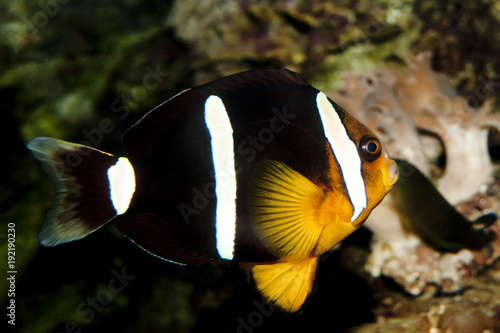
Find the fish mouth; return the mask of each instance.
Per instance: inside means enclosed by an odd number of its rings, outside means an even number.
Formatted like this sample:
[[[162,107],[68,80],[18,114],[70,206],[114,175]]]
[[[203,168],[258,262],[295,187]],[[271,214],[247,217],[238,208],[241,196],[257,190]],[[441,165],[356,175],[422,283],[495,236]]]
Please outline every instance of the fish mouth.
[[[398,168],[396,163],[393,159],[387,168],[387,171],[384,177],[383,181],[386,188],[389,189],[395,184],[398,179],[399,175],[398,174]]]

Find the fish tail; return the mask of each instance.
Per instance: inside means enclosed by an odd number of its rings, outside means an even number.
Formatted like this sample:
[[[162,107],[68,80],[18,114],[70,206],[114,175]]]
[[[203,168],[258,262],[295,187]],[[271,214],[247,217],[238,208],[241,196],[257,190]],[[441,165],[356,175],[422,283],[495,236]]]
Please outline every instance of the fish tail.
[[[135,188],[135,179],[134,170],[128,159],[112,155],[84,145],[76,144],[48,137],[38,137],[29,142],[27,147],[40,162],[45,171],[54,183],[56,193],[53,205],[49,211],[38,237],[41,244],[45,246],[52,246],[81,239],[104,225],[118,215],[123,214],[129,207]]]
[[[316,276],[318,257],[308,257],[297,264],[296,262],[282,261],[276,263],[264,264],[257,264],[251,269],[252,275],[255,281],[257,288],[262,294],[265,299],[272,302],[279,307],[289,312],[296,312],[302,307],[308,296],[312,291]]]

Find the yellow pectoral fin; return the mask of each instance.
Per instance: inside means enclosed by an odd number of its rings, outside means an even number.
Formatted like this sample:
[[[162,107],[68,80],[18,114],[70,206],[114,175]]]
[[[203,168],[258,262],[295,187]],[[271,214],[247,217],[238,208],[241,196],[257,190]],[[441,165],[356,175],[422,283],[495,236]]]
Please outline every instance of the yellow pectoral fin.
[[[263,160],[256,165],[250,184],[250,198],[249,207],[255,233],[267,249],[278,258],[286,258],[298,262],[309,256],[316,246],[324,226],[318,219],[318,211],[324,197],[323,191],[303,175],[280,162],[268,160]]]
[[[299,310],[312,290],[316,275],[317,261],[317,257],[309,257],[301,262],[295,263],[285,261],[271,264],[261,264],[253,267],[252,272],[257,288],[267,300],[272,302],[281,308],[289,312],[295,312]]]

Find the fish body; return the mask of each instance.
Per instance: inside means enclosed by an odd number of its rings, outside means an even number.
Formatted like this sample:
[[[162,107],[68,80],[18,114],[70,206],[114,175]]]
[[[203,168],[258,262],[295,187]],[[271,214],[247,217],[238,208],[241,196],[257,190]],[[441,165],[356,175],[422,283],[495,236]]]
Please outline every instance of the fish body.
[[[416,235],[429,246],[440,252],[457,252],[465,248],[478,250],[495,239],[495,233],[487,228],[498,219],[494,213],[485,214],[474,221],[469,221],[459,212],[442,196],[429,179],[414,166],[407,161],[396,159],[402,178],[394,185],[392,196],[395,207],[400,213],[405,228]]]
[[[128,157],[119,157],[85,146],[51,138],[35,138],[28,145],[56,185],[57,196],[39,235],[42,245],[51,246],[80,239],[114,219],[120,231],[140,247],[157,257],[180,264],[201,264],[212,260],[227,259],[250,264],[252,277],[263,297],[289,312],[298,311],[312,290],[319,256],[329,250],[360,226],[397,180],[397,167],[378,138],[339,106],[296,74],[284,69],[263,69],[241,73],[186,90],[171,98],[148,113],[124,134],[123,143]]]

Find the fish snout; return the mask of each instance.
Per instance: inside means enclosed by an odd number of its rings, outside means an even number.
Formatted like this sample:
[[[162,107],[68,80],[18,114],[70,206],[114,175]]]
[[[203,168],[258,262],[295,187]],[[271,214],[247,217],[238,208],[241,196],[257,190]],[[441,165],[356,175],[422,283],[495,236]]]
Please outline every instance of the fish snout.
[[[398,179],[398,168],[396,162],[392,159],[391,162],[388,166],[383,180],[385,187],[388,189],[392,188],[392,187]]]

